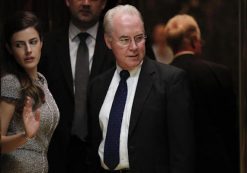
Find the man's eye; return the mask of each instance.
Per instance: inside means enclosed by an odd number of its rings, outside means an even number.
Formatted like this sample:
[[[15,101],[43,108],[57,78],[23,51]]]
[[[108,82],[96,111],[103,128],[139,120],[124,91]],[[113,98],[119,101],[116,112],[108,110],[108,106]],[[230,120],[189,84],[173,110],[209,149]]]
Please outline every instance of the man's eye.
[[[138,43],[142,42],[142,41],[146,38],[142,35],[135,37],[135,42]]]
[[[120,38],[120,39],[121,44],[125,44],[123,45],[129,44],[129,38]]]
[[[137,43],[138,42],[142,41],[143,37],[144,36],[139,36],[137,37],[136,38]]]

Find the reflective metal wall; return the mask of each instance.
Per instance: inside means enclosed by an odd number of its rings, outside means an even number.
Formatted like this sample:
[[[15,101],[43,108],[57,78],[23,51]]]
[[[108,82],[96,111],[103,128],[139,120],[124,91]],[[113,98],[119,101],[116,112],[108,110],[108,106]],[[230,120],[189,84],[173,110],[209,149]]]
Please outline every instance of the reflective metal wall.
[[[239,3],[239,46],[239,97],[239,109],[240,131],[239,129],[240,135],[240,163],[241,173],[246,173],[247,171],[247,1],[245,0],[240,0]]]

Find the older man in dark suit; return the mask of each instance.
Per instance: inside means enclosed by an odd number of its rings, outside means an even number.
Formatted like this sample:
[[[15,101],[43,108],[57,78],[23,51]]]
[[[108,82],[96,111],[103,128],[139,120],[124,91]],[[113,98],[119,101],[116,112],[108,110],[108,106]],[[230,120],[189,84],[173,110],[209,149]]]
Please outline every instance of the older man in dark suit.
[[[185,72],[174,67],[156,62],[147,58],[145,54],[145,33],[144,26],[141,15],[135,7],[128,5],[115,7],[107,12],[104,19],[105,37],[106,44],[113,52],[115,56],[117,66],[103,74],[95,78],[90,85],[89,90],[89,102],[88,100],[89,113],[90,139],[92,146],[90,159],[92,164],[92,168],[90,172],[143,173],[193,173],[193,127],[191,114],[190,95],[188,91]]]
[[[184,14],[172,17],[167,23],[165,30],[168,44],[170,45],[175,55],[172,65],[185,70],[188,75],[191,89],[192,97],[194,101],[194,114],[196,150],[196,172],[201,173],[206,173],[210,172],[215,173],[221,172],[228,173],[234,173],[239,172],[238,157],[238,133],[236,103],[236,99],[233,90],[231,78],[227,67],[218,64],[203,60],[201,57],[202,54],[200,29],[197,23],[193,17],[189,15]]]

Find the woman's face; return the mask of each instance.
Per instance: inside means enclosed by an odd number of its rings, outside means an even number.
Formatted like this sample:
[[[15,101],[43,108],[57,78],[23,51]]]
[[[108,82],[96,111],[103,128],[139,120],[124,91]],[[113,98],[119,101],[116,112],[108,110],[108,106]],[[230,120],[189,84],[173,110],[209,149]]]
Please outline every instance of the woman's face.
[[[37,66],[39,62],[41,54],[42,42],[39,35],[37,31],[34,27],[29,27],[27,28],[19,31],[13,34],[11,40],[10,44],[11,44],[8,48],[9,52],[13,55],[17,62],[29,73],[37,72]]]

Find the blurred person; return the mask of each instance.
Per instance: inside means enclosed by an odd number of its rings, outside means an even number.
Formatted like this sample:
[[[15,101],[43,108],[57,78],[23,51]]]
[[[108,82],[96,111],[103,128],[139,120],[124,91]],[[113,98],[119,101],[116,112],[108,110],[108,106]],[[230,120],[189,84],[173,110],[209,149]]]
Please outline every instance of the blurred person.
[[[174,67],[151,60],[146,55],[146,49],[145,44],[146,38],[143,20],[139,11],[134,7],[130,5],[120,5],[113,8],[107,12],[104,18],[105,40],[108,47],[113,51],[116,61],[116,66],[101,75],[96,77],[90,84],[88,96],[89,124],[89,138],[91,142],[91,168],[89,172],[101,172],[132,173],[136,172],[141,173],[167,173],[171,172],[182,173],[193,173],[193,129],[190,102],[190,95],[188,91],[185,73],[184,71]]]
[[[1,128],[1,164],[0,168],[2,173],[44,173],[48,172],[47,152],[50,140],[59,120],[59,112],[56,104],[48,88],[46,79],[42,74],[37,71],[37,66],[39,62],[41,54],[42,42],[42,36],[41,27],[38,19],[33,13],[25,11],[18,12],[8,18],[4,26],[4,30],[3,37],[4,37],[3,46],[4,52],[1,63],[1,89],[0,106]]]
[[[70,13],[70,21],[67,26],[56,31],[53,31],[44,38],[44,44],[41,61],[39,68],[46,78],[49,84],[49,88],[54,96],[60,110],[61,116],[58,126],[51,141],[48,153],[48,159],[50,167],[49,172],[52,173],[71,173],[86,172],[87,167],[86,160],[87,136],[87,124],[86,97],[87,84],[89,80],[108,69],[116,65],[111,51],[106,46],[103,35],[103,27],[100,18],[108,0],[65,0],[66,5]],[[83,49],[79,46],[84,41],[84,45]],[[78,62],[83,59],[88,61],[86,62]],[[81,41],[84,33],[85,39]],[[83,74],[83,77],[76,74]],[[87,70],[82,72],[81,70]]]
[[[185,14],[173,16],[168,22],[165,29],[167,42],[172,49],[175,56],[172,65],[185,70],[188,74],[195,111],[194,114],[196,140],[196,172],[205,173],[211,172],[216,173],[220,172],[229,173],[234,173],[239,172],[238,166],[238,131],[236,99],[229,70],[227,67],[218,64],[203,60],[202,57],[202,42],[200,29],[195,19],[192,16]]]
[[[173,58],[173,53],[169,46],[167,46],[165,36],[164,27],[165,29],[165,24],[161,23],[159,23],[154,26],[152,34],[152,47],[155,57],[157,61],[166,64],[170,64],[172,62]]]

